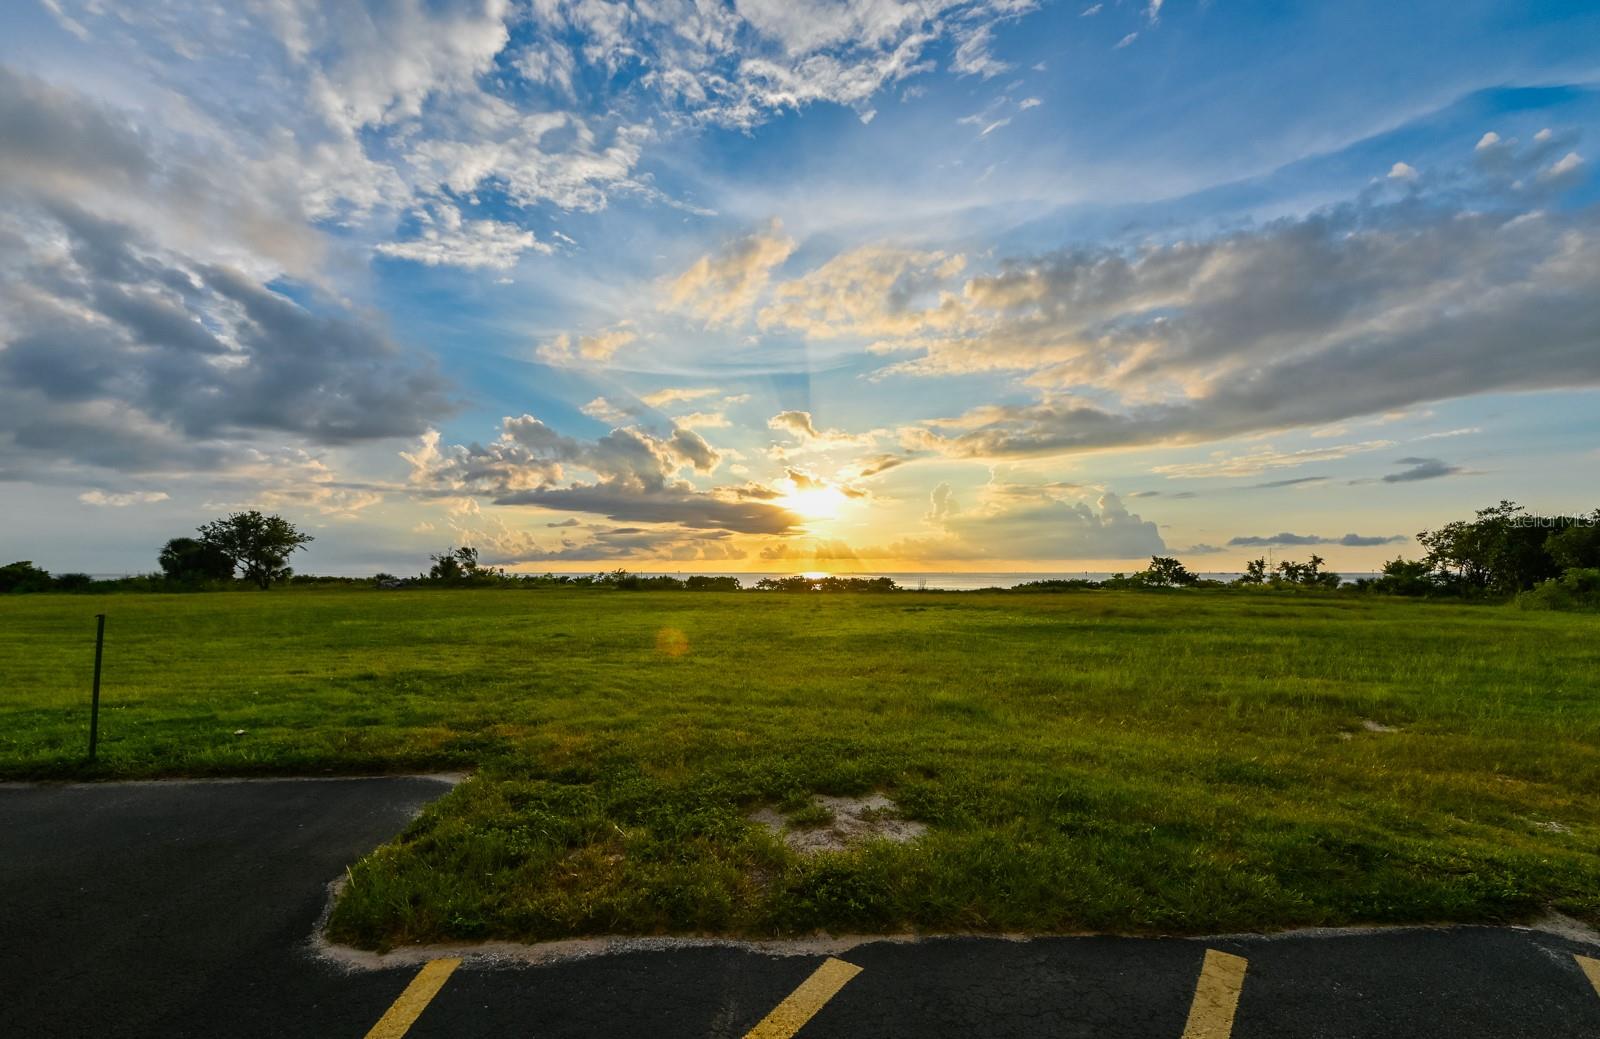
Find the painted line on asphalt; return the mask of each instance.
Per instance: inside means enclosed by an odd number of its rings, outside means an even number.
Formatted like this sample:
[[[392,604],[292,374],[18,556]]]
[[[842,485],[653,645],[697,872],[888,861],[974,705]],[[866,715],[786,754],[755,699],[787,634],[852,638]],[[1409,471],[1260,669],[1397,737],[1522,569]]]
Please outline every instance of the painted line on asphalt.
[[[442,988],[450,976],[462,962],[459,958],[441,958],[426,963],[383,1016],[366,1035],[364,1039],[401,1039]]]
[[[1595,989],[1597,995],[1600,995],[1600,960],[1580,955],[1574,954],[1574,958]]]
[[[829,1001],[854,977],[861,972],[861,968],[831,956],[761,1021],[745,1035],[744,1039],[790,1039]]]
[[[1230,1039],[1248,962],[1245,958],[1209,949],[1205,955],[1194,998],[1183,1034],[1183,1039]]]

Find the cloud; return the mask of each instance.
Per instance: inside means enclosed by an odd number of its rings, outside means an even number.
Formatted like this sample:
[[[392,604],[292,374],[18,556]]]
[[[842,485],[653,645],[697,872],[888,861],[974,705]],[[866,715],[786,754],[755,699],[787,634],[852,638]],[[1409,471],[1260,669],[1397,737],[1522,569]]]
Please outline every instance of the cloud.
[[[1398,180],[1414,180],[1419,176],[1416,169],[1405,162],[1397,161],[1393,165],[1387,175],[1389,179]]]
[[[678,476],[684,469],[706,475],[718,468],[723,456],[696,432],[680,427],[664,438],[633,428],[618,428],[592,441],[564,436],[531,415],[503,418],[500,435],[489,444],[456,445],[443,450],[438,432],[427,433],[416,450],[402,455],[412,466],[410,486],[422,495],[486,497],[498,505],[528,505],[552,510],[596,514],[617,521],[673,525],[693,529],[718,529],[747,534],[786,534],[796,527],[799,517],[770,501],[775,493],[760,498],[729,487],[704,492]]]
[[[764,546],[759,553],[760,558],[767,561],[782,561],[800,564],[806,563],[829,564],[841,562],[854,562],[859,560],[859,554],[842,540],[810,538],[790,540]]]
[[[601,421],[616,424],[621,424],[636,416],[628,407],[615,404],[605,397],[601,396],[593,399],[579,409],[583,414]]]
[[[856,473],[859,478],[865,478],[878,475],[905,464],[913,459],[907,456],[888,454],[878,454],[860,462]]]
[[[7,317],[0,334],[0,443],[43,464],[76,464],[128,472],[224,468],[260,436],[278,436],[326,446],[416,434],[453,408],[447,383],[431,366],[403,350],[369,320],[309,290],[297,302],[244,271],[165,248],[133,227],[54,201],[25,201],[0,228],[24,215],[33,234],[14,234],[6,261],[11,275],[0,292]]]
[[[1387,474],[1382,477],[1382,482],[1389,483],[1414,482],[1462,474],[1467,471],[1460,467],[1448,464],[1437,458],[1408,457],[1399,459],[1396,464],[1409,467],[1400,472]]]
[[[165,492],[110,492],[94,489],[78,495],[78,500],[85,504],[100,507],[126,507],[134,505],[149,504],[169,500],[169,495]]]
[[[798,439],[803,440],[817,439],[822,435],[817,429],[809,412],[789,409],[774,416],[768,422],[769,428],[790,433]]]
[[[878,438],[877,432],[854,434],[835,429],[822,429],[817,426],[810,411],[788,410],[773,416],[767,423],[769,429],[788,434],[797,446],[782,450],[797,452],[807,448],[828,449],[869,447],[875,444]]]
[[[639,336],[632,326],[632,321],[624,321],[614,326],[596,333],[575,337],[565,332],[537,348],[536,357],[547,364],[568,365],[580,361],[602,363],[610,361],[619,350],[637,341]]]
[[[470,269],[485,268],[506,270],[515,266],[523,253],[531,250],[547,253],[553,251],[549,245],[539,242],[531,231],[524,230],[513,224],[491,220],[466,220],[454,205],[438,204],[419,213],[420,237],[409,241],[380,243],[375,249],[380,255],[417,262],[430,266],[456,266]]]
[[[1403,535],[1387,536],[1369,536],[1350,534],[1335,538],[1312,535],[1299,535],[1285,532],[1269,536],[1244,536],[1232,538],[1228,543],[1228,547],[1312,546],[1323,545],[1335,545],[1345,547],[1369,547],[1408,542],[1409,538]]]
[[[1395,441],[1379,440],[1286,452],[1280,452],[1267,445],[1239,454],[1215,453],[1208,462],[1176,463],[1153,467],[1153,471],[1173,479],[1252,476],[1279,469],[1296,467],[1311,462],[1329,461],[1395,446]],[[1280,481],[1280,483],[1260,486],[1275,486],[1298,481]]]
[[[651,407],[660,408],[676,403],[695,401],[719,395],[722,391],[714,387],[670,387],[641,395],[640,400]]]
[[[945,335],[914,324],[878,349],[915,353],[878,377],[1018,370],[1041,395],[1036,403],[984,406],[905,434],[919,448],[975,459],[1060,454],[1140,445],[1193,443],[1296,427],[1313,427],[1480,393],[1600,386],[1600,351],[1593,350],[1593,329],[1600,326],[1600,211],[1462,207],[1442,200],[1387,203],[1365,200],[1214,237],[1144,246],[1136,250],[1078,249],[1000,263],[998,271],[971,277],[941,315]],[[866,326],[882,307],[856,320]]]
[[[1273,489],[1294,486],[1305,486],[1310,484],[1326,482],[1329,478],[1325,476],[1308,476],[1304,477],[1283,479],[1250,485],[1247,489]]]
[[[1113,49],[1124,49],[1133,43],[1138,38],[1139,34],[1136,30],[1127,34],[1119,40]]]
[[[958,542],[957,554],[949,557],[1068,560],[1075,559],[1102,560],[1142,558],[1167,551],[1156,524],[1129,512],[1114,493],[1104,493],[1095,505],[1079,500],[1069,500],[1048,489],[1026,485],[989,486],[986,501],[977,509],[958,512],[951,510],[942,519],[942,528]]]
[[[771,272],[791,255],[797,243],[782,234],[781,224],[774,219],[765,230],[752,233],[727,244],[719,253],[704,255],[669,285],[669,307],[691,314],[711,325],[726,323],[746,315],[767,285]]]
[[[941,523],[960,510],[953,496],[953,490],[948,482],[940,482],[932,491],[930,497],[930,508],[925,518],[931,522]]]
[[[974,75],[987,79],[1011,69],[1010,65],[995,58],[990,52],[993,41],[991,25],[983,25],[968,32],[961,40],[951,61],[951,69],[959,75]]]
[[[842,253],[801,277],[780,284],[774,290],[772,303],[760,312],[758,324],[763,329],[785,328],[800,331],[812,338],[833,338],[841,336],[903,336],[948,326],[958,314],[957,302],[944,288],[965,268],[965,256],[938,251],[919,251],[872,244]]]

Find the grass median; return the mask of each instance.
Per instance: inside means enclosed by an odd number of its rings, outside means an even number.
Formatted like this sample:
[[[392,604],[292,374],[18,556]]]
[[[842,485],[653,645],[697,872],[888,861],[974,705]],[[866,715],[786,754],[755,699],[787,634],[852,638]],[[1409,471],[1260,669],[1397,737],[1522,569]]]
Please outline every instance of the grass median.
[[[285,591],[263,594],[20,596],[0,600],[0,777],[21,778],[300,773],[472,769],[474,778],[434,805],[403,835],[354,866],[331,923],[336,937],[371,947],[432,940],[677,932],[774,936],[829,931],[932,930],[1189,932],[1362,922],[1503,921],[1553,908],[1600,922],[1600,622],[1595,617],[1346,596],[1187,592],[1173,593],[796,595],[602,591]],[[928,831],[910,844],[875,841],[804,857],[748,817],[760,807],[812,814],[811,796],[885,793]],[[100,763],[83,764],[94,612],[109,612]]]

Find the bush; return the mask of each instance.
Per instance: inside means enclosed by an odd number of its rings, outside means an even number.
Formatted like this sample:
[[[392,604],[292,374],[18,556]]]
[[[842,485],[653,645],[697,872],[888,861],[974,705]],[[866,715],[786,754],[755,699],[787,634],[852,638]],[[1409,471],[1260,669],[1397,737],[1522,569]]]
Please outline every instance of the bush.
[[[1542,582],[1533,589],[1519,594],[1516,598],[1516,604],[1522,609],[1577,610],[1589,610],[1600,609],[1600,568],[1569,568],[1559,577]]]
[[[1399,557],[1384,564],[1381,576],[1373,580],[1358,582],[1360,589],[1383,594],[1406,596],[1428,596],[1441,592],[1441,586],[1434,581],[1432,566],[1425,560],[1409,561]]]
[[[685,584],[686,588],[691,591],[740,591],[741,583],[736,577],[728,576],[692,575],[686,579]]]

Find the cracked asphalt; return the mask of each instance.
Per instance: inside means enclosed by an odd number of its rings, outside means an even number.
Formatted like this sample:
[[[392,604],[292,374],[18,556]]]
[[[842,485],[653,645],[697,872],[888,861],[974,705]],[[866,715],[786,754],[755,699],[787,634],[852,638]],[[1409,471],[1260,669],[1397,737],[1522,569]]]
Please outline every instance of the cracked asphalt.
[[[800,989],[826,955],[778,955],[732,947],[666,947],[538,965],[468,958],[408,1020],[392,1020],[419,970],[418,961],[357,970],[321,954],[311,940],[331,882],[354,860],[394,833],[447,785],[430,778],[10,786],[0,792],[0,1037],[368,1036],[447,1037],[743,1037]],[[796,1031],[759,1034],[819,1037],[1068,1037],[1180,1039],[1187,1036],[1238,1037],[1507,1039],[1600,1037],[1600,993],[1583,966],[1600,958],[1600,946],[1580,935],[1515,928],[1445,928],[1200,939],[1044,938],[1025,941],[979,938],[868,942],[833,954],[862,970],[818,999]],[[1207,949],[1245,959],[1244,980],[1227,994],[1223,1025],[1195,1017]]]

